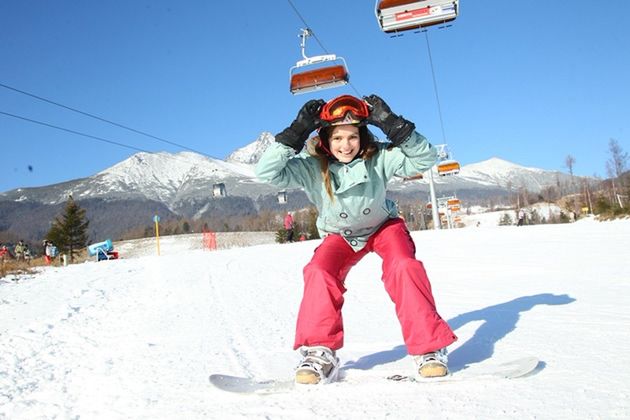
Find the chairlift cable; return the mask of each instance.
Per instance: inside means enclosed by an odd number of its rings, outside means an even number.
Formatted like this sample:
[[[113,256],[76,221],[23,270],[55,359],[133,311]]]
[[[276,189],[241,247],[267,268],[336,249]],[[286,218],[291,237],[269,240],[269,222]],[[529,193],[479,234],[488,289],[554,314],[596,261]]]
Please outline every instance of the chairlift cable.
[[[312,28],[307,22],[291,0],[287,0],[290,6],[298,17],[309,31],[310,31],[310,35],[314,38],[321,48],[326,54],[330,54],[323,44],[312,29]],[[358,97],[362,96],[358,89],[354,86],[352,82],[348,82],[348,84],[354,91]]]
[[[100,137],[58,126],[44,122],[2,111],[0,111],[0,114],[14,118],[48,127],[63,131],[82,136],[97,140],[103,142],[111,144],[141,152],[152,153],[150,151],[133,146]]]
[[[98,116],[60,103],[10,86],[0,82],[0,87],[2,87],[19,93],[39,100],[71,111],[119,127],[135,133],[143,135],[165,143],[175,146],[209,157],[214,158],[214,157],[202,152],[180,144],[155,136],[149,133],[132,128]]]
[[[0,111],[0,115],[6,116],[32,123],[55,129],[102,142],[133,150],[136,151],[151,154],[156,154],[157,152],[152,151],[127,144],[121,142],[108,139],[81,132],[52,124],[7,112]],[[176,155],[172,155],[172,159],[178,159],[184,162],[191,162],[187,159]]]
[[[439,118],[442,134],[443,139],[443,143],[447,143],[442,114],[436,78],[434,68],[431,51],[428,34],[428,30],[424,30],[427,47],[427,49],[431,71],[434,89],[437,105]]]

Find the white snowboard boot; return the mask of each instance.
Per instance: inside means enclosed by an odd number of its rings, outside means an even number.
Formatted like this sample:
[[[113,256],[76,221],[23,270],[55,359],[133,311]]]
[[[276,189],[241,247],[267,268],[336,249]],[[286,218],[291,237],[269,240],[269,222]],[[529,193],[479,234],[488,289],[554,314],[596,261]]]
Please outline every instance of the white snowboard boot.
[[[448,375],[448,368],[447,366],[448,360],[446,347],[426,354],[413,356],[414,361],[419,375],[423,378],[442,377]]]
[[[331,382],[335,380],[337,376],[339,367],[339,359],[335,356],[335,351],[323,346],[315,346],[311,347],[303,346],[299,350],[303,357],[295,372],[295,382],[298,384],[322,384]]]

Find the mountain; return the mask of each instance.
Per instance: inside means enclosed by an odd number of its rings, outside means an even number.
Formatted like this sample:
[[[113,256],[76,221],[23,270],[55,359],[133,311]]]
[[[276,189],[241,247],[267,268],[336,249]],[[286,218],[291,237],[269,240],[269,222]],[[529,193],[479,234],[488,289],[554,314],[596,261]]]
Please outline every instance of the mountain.
[[[189,152],[171,153],[138,153],[119,163],[92,176],[43,187],[14,189],[0,194],[0,232],[12,232],[21,237],[39,239],[48,229],[50,220],[60,212],[69,194],[88,211],[92,234],[96,237],[109,236],[116,237],[131,228],[147,224],[155,213],[164,220],[182,218],[197,220],[211,219],[215,221],[228,217],[241,217],[257,215],[261,210],[281,210],[302,208],[309,204],[305,194],[299,190],[288,191],[289,204],[279,204],[277,198],[278,188],[258,182],[254,174],[254,165],[273,140],[271,133],[264,132],[253,142],[235,151],[224,161]],[[522,166],[494,157],[485,161],[463,166],[457,176],[441,177],[433,174],[438,196],[455,194],[461,199],[471,203],[491,197],[499,197],[520,190],[537,193],[550,186],[569,184],[570,175]],[[396,179],[389,185],[392,198],[402,201],[427,200],[429,185],[426,175],[424,179],[412,181]]]
[[[268,132],[263,132],[257,140],[235,151],[226,158],[227,162],[252,165],[258,162],[263,153],[274,140],[274,138],[272,134]]]

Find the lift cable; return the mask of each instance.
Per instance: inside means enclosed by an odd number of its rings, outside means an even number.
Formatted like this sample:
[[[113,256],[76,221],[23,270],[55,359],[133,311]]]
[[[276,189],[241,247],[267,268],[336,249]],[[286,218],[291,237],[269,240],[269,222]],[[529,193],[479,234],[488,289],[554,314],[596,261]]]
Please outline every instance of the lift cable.
[[[437,105],[442,134],[443,139],[443,143],[447,143],[445,131],[442,114],[440,99],[439,97],[437,83],[434,68],[432,57],[431,50],[429,42],[428,31],[424,30],[426,40],[428,56],[431,69],[432,76],[434,89]]]
[[[137,151],[149,153],[153,153],[153,152],[133,146],[96,136],[91,135],[55,125],[40,121],[6,112],[0,110],[0,114],[14,118],[48,127],[67,132],[78,135],[97,140],[103,142],[134,150]]]
[[[287,0],[289,4],[295,13],[305,26],[305,27],[311,31],[311,35],[316,41],[325,53],[329,54],[328,50],[324,46],[315,33],[310,25],[306,21],[302,15],[298,10],[292,1],[293,0]],[[353,84],[352,82],[347,82],[354,91],[358,97],[362,96],[358,90]]]
[[[139,134],[143,135],[168,144],[209,157],[216,159],[218,159],[200,151],[191,148],[184,145],[167,140],[153,135],[149,133],[132,128],[95,115],[51,100],[10,86],[0,82],[0,87],[14,91],[19,93],[39,100],[80,114],[127,130]],[[140,150],[145,151],[145,150],[135,148],[135,150]],[[2,114],[9,115],[6,112]],[[123,146],[132,148],[132,146]],[[21,118],[20,116],[15,118]],[[26,120],[30,119],[22,118]]]
[[[6,116],[32,123],[55,129],[73,134],[91,139],[110,144],[140,152],[154,155],[156,152],[140,148],[120,142],[100,137],[63,127],[26,117],[14,114],[8,112],[0,111],[0,115]],[[186,163],[190,163],[189,159],[175,155],[171,155],[171,158]]]

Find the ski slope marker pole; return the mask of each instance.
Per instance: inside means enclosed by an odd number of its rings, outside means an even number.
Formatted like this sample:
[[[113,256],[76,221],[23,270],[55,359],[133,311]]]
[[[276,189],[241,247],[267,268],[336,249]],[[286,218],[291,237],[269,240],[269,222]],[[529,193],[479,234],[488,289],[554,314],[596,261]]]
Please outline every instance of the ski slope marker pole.
[[[160,217],[157,215],[155,215],[153,219],[155,224],[156,241],[157,245],[157,255],[160,256],[160,252],[159,235],[159,223]]]

